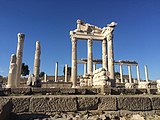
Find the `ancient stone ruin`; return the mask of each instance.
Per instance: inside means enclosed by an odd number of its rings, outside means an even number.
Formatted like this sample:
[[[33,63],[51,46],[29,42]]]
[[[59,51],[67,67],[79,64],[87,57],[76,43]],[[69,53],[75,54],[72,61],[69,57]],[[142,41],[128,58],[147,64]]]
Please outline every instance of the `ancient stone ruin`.
[[[39,40],[36,42],[36,46],[34,60],[34,67],[33,74],[30,74],[27,79],[26,78],[22,84],[21,72],[24,42],[25,35],[22,33],[18,33],[18,38],[17,53],[11,55],[9,68],[8,79],[6,86],[0,89],[1,100],[0,109],[0,120],[20,119],[49,119],[70,120],[74,119],[79,120],[128,120],[144,120],[149,118],[157,120],[160,119],[159,110],[160,112],[160,98],[158,94],[160,93],[160,80],[154,81],[150,81],[148,73],[148,69],[146,65],[144,66],[145,72],[145,80],[141,80],[138,61],[132,60],[115,60],[114,57],[113,41],[114,37],[114,31],[117,24],[116,22],[112,22],[102,29],[98,27],[84,22],[81,20],[77,20],[77,29],[70,31],[70,34],[72,49],[71,69],[67,69],[69,68],[68,64],[65,64],[64,71],[64,76],[58,76],[58,62],[56,62],[55,69],[55,76],[49,76],[45,73],[43,77],[40,76],[40,64],[41,48]],[[78,40],[83,40],[87,41],[87,58],[77,59],[77,48]],[[102,59],[93,59],[93,54],[92,49],[94,40],[98,41],[102,43]],[[84,64],[84,74],[81,76],[78,75],[77,70],[78,69],[77,64]],[[137,78],[132,78],[132,67],[136,67]],[[128,76],[123,75],[123,66],[127,66],[128,70]],[[119,65],[119,73],[115,75],[115,65]],[[97,64],[101,64],[100,68],[95,67]],[[71,71],[71,78],[69,72],[69,71]]]

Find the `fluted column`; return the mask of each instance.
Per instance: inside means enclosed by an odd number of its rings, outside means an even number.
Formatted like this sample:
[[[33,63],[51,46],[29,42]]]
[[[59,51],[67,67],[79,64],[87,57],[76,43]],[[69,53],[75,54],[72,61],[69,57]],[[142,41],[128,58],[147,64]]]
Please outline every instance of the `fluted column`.
[[[120,75],[121,83],[123,83],[123,71],[122,64],[120,64]]]
[[[145,68],[145,72],[146,82],[149,82],[148,72],[147,65],[145,65],[144,68]]]
[[[24,42],[25,34],[21,33],[18,33],[18,40],[17,49],[16,56],[17,60],[16,61],[17,67],[16,78],[15,83],[16,81],[15,85],[16,83],[16,87],[20,87],[20,80],[21,74],[22,60],[23,54]]]
[[[107,71],[107,40],[104,39],[102,42],[102,67],[106,69]]]
[[[72,70],[71,74],[72,86],[73,88],[76,87],[77,83],[77,42],[76,38],[71,38],[72,40],[71,39],[72,43]]]
[[[128,69],[129,79],[129,83],[132,83],[132,78],[131,67],[132,66],[128,65]]]
[[[65,68],[65,82],[68,82],[68,65],[66,63]]]
[[[139,84],[140,81],[140,75],[139,66],[138,65],[136,66],[137,72],[137,78]]]
[[[87,63],[84,63],[84,75],[86,75],[87,71]]]
[[[92,47],[92,40],[90,39],[88,39],[88,61],[87,59],[88,65],[88,74],[90,74],[91,76],[93,69],[93,60]]]
[[[55,82],[59,81],[58,80],[58,62],[56,62],[55,71]]]
[[[10,64],[8,76],[8,82],[6,87],[8,88],[12,88],[16,87],[15,81],[16,79],[16,73],[17,69],[16,60],[16,55],[14,54],[11,55]]]

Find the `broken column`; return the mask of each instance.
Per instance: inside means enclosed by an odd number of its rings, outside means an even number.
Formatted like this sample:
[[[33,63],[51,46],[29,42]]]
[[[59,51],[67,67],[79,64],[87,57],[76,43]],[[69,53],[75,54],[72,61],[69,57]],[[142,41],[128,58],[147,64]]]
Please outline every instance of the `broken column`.
[[[56,62],[55,71],[55,82],[59,81],[58,80],[58,62]]]
[[[84,63],[84,77],[86,75],[87,71],[87,63]]]
[[[39,78],[40,70],[40,60],[41,50],[40,43],[38,40],[36,43],[36,48],[34,62],[34,82],[31,84],[36,87],[40,87],[41,86],[41,82]]]
[[[109,77],[112,81],[115,77],[114,74],[114,58],[113,43],[113,37],[114,27],[118,24],[114,22],[113,21],[110,25],[109,23],[105,29],[105,33],[104,34],[107,40],[108,50],[108,65]]]
[[[18,33],[18,42],[17,47],[16,60],[17,68],[16,77],[15,81],[16,87],[20,87],[20,80],[21,74],[22,60],[23,54],[24,42],[25,34],[21,33]]]
[[[11,55],[10,64],[8,78],[8,82],[6,87],[8,88],[12,88],[16,87],[15,81],[16,79],[17,66],[16,63],[16,55],[14,54]]]

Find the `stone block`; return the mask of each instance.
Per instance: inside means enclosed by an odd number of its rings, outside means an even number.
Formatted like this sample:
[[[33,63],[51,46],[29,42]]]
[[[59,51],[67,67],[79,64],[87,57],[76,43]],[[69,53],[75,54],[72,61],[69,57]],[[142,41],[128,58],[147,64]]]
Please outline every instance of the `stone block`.
[[[136,89],[136,94],[142,94],[147,93],[147,89]]]
[[[60,88],[60,94],[66,94],[70,95],[71,94],[75,94],[76,92],[75,88]]]
[[[151,95],[152,94],[156,94],[158,92],[157,89],[149,89]]]
[[[139,110],[145,111],[153,109],[151,107],[151,102],[150,98],[146,97],[132,97],[126,96],[128,97],[120,97],[116,98],[118,99],[118,109],[124,110],[137,111],[141,111]]]
[[[27,87],[29,88],[11,88],[11,94],[17,94],[30,95],[31,93],[31,88]]]
[[[85,97],[79,97],[77,98],[78,106],[77,105],[78,109],[79,110],[81,111],[82,110],[97,110],[98,109],[98,105],[99,101],[98,97],[87,97],[83,96]]]
[[[100,97],[100,103],[98,107],[99,110],[108,111],[110,110],[111,111],[117,110],[117,101],[116,97],[112,97],[104,96],[105,97]]]
[[[0,96],[7,96],[11,94],[11,88],[0,88]]]
[[[30,98],[32,97],[13,97],[12,100],[13,105],[13,109],[12,112],[16,113],[29,112]]]
[[[153,110],[160,110],[160,97],[154,97],[150,98],[152,99],[152,106]]]
[[[89,95],[95,94],[99,93],[98,92],[97,88],[87,88],[86,90],[86,94],[91,94]]]
[[[61,112],[66,111],[64,112],[69,111],[77,111],[77,106],[76,97],[63,97],[57,96],[55,97],[35,97],[31,98],[30,103],[30,110],[28,111],[33,112],[57,112],[57,111]]]
[[[76,90],[76,94],[85,95],[86,93],[86,89],[84,88],[77,88]]]
[[[10,114],[12,110],[12,104],[10,100],[10,98],[2,98],[1,96],[0,101],[0,120],[9,120],[10,118],[9,119],[10,115]]]
[[[111,90],[111,94],[114,95],[120,95],[122,92],[124,94],[125,93],[125,89],[123,88],[112,88]]]
[[[134,89],[125,89],[124,95],[125,94],[136,94],[136,89],[132,88]]]
[[[48,93],[55,95],[60,94],[60,89],[58,88],[32,88],[32,93],[35,94],[39,94],[46,95]]]

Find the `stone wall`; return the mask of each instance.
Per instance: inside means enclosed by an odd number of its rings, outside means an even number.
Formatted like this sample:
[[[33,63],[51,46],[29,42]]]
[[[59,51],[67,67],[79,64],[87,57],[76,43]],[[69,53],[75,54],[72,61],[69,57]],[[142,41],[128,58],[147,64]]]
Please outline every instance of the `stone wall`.
[[[8,116],[13,117],[8,119],[11,120],[18,120],[16,119],[23,120],[31,118],[36,119],[42,119],[47,118],[51,120],[58,119],[67,119],[69,120],[77,118],[77,120],[88,120],[86,119],[95,120],[119,120],[123,118],[123,120],[135,120],[137,119],[132,119],[138,117],[138,119],[137,120],[141,120],[145,119],[152,120],[147,118],[153,118],[153,120],[155,120],[155,118],[159,119],[160,111],[160,96],[158,95],[143,95],[139,96],[135,95],[134,96],[124,95],[116,96],[110,95],[106,96],[102,95],[78,95],[80,96],[72,95],[65,96],[59,95],[52,95],[50,96],[18,96],[0,97],[0,101],[6,101],[0,103],[0,106],[8,106],[12,107],[10,114],[10,116],[7,112]],[[4,116],[2,115],[6,112],[1,112],[0,116]],[[0,107],[2,111],[3,111],[4,107]]]

